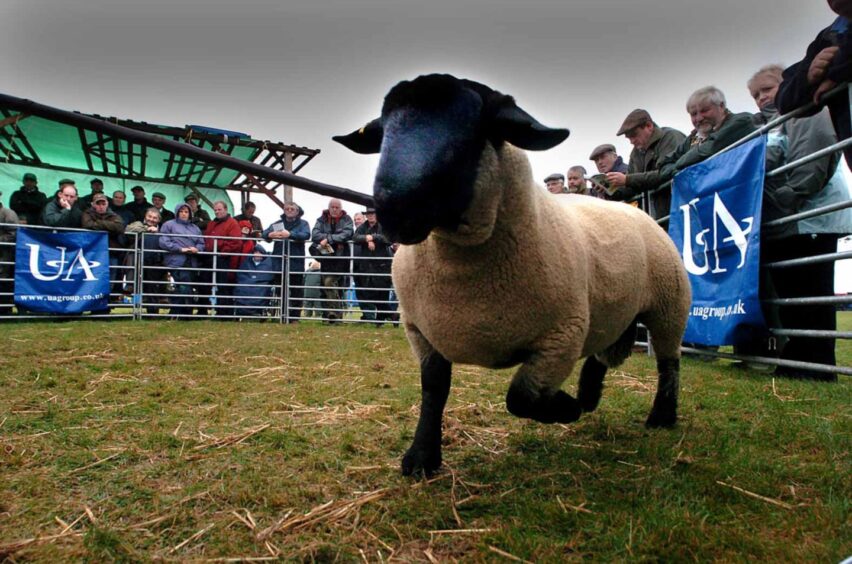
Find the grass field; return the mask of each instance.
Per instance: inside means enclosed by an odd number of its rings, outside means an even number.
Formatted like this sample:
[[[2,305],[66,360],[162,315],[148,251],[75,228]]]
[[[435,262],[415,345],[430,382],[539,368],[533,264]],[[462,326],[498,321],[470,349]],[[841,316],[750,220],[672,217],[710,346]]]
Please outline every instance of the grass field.
[[[399,476],[399,459],[411,440],[419,406],[419,374],[400,329],[347,326],[150,322],[12,323],[2,326],[0,372],[0,561],[120,560],[471,561],[525,561],[617,560],[835,562],[852,553],[850,443],[852,390],[848,376],[835,385],[785,380],[738,370],[723,361],[710,364],[683,360],[680,422],[674,430],[646,431],[643,426],[656,385],[652,359],[637,354],[608,378],[600,408],[575,424],[547,426],[511,417],[502,403],[511,373],[457,365],[445,420],[444,471],[428,483]],[[852,354],[846,342],[840,357],[848,367]],[[842,325],[849,331],[852,314],[843,314]],[[576,374],[564,386],[574,390]]]

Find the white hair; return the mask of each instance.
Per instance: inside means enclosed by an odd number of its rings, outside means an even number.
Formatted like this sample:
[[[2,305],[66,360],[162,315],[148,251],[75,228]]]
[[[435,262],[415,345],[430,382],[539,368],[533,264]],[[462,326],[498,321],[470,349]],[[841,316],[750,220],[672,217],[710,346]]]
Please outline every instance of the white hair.
[[[726,105],[726,101],[725,96],[721,90],[714,86],[707,86],[694,91],[687,101],[686,105],[687,111],[693,106],[702,102],[708,102],[716,106]]]

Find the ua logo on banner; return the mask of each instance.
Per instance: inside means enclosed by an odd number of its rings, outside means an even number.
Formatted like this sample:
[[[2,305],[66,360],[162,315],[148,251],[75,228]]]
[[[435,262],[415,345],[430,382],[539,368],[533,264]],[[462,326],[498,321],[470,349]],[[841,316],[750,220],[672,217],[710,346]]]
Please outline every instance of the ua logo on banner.
[[[710,272],[710,265],[709,250],[713,251],[713,273],[720,273],[728,271],[722,265],[719,254],[719,246],[720,222],[729,235],[721,239],[722,245],[733,241],[739,252],[739,260],[735,268],[740,269],[745,265],[747,252],[749,244],[747,236],[751,231],[754,219],[754,215],[736,220],[717,192],[713,192],[712,220],[710,228],[701,229],[693,237],[691,214],[698,214],[698,205],[700,198],[695,198],[680,206],[683,224],[683,238],[682,255],[686,269],[691,274],[700,276]],[[695,252],[693,248],[693,238],[695,244],[703,247],[703,260],[701,265],[695,263]],[[707,234],[712,231],[712,247],[708,244]]]
[[[36,244],[25,244],[30,249],[29,258],[29,269],[32,276],[38,280],[45,281],[53,281],[59,279],[65,272],[65,277],[61,280],[66,282],[73,281],[72,278],[77,268],[84,276],[83,280],[88,281],[94,281],[98,279],[91,270],[101,265],[101,263],[94,260],[90,261],[86,259],[83,249],[78,249],[74,257],[66,271],[65,266],[68,262],[66,259],[66,247],[56,247],[60,252],[60,256],[59,260],[49,260],[45,261],[45,265],[56,270],[54,275],[46,275],[41,272],[39,265],[39,254],[41,246]]]
[[[107,236],[105,232],[57,232],[23,228],[18,229],[16,246],[15,281],[15,303],[21,308],[31,311],[66,314],[78,314],[87,311],[101,311],[108,307],[109,285],[109,260]]]

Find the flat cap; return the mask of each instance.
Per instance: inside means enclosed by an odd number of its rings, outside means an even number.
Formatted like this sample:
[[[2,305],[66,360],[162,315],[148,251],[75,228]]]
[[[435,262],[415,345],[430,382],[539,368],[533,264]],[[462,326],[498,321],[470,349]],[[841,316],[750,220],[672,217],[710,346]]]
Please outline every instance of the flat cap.
[[[145,191],[144,187],[137,185],[138,186],[133,186],[131,189],[132,192],[141,191],[144,195]]]
[[[152,194],[152,198],[161,198],[166,201],[166,197],[163,193],[159,192],[155,192]]]
[[[93,184],[98,183],[102,185],[103,185],[103,183],[101,179],[97,178],[93,178],[90,182],[90,184]]]
[[[364,212],[365,216],[367,214],[374,214],[376,213],[376,209],[373,207],[367,207]]]
[[[184,202],[188,202],[191,200],[193,200],[198,201],[198,197],[193,193],[190,193],[184,197]]]
[[[545,183],[553,181],[557,181],[560,180],[564,182],[565,178],[561,173],[553,173],[549,175],[544,179]]]
[[[607,152],[616,152],[615,146],[611,144],[603,144],[596,147],[592,152],[589,157],[590,160],[593,160],[599,156]]]
[[[93,204],[100,201],[108,201],[108,198],[101,192],[95,194],[94,195],[91,200]]]
[[[636,109],[628,114],[621,126],[616,135],[622,135],[633,129],[652,121],[651,117],[647,111],[643,109]]]
[[[37,181],[37,179],[36,175],[30,172],[28,172],[23,175],[23,181],[31,180],[32,181]]]

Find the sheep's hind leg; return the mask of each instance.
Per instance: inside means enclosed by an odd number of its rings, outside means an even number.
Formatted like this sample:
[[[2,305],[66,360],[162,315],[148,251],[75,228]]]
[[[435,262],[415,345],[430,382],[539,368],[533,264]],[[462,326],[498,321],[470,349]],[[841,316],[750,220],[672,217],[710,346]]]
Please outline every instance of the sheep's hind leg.
[[[677,406],[679,383],[679,359],[664,359],[658,358],[657,363],[658,373],[658,386],[652,409],[645,423],[646,427],[653,428],[674,426],[677,420]]]
[[[518,417],[528,418],[544,423],[568,423],[578,420],[582,412],[579,402],[573,397],[558,388],[572,370],[575,359],[568,360],[563,356],[552,358],[541,355],[536,355],[520,367],[513,379],[506,396],[507,411]]]
[[[442,418],[451,385],[451,362],[434,350],[421,359],[421,411],[412,445],[402,457],[402,475],[409,475],[422,473],[427,476],[432,475],[442,464],[441,448]]]

